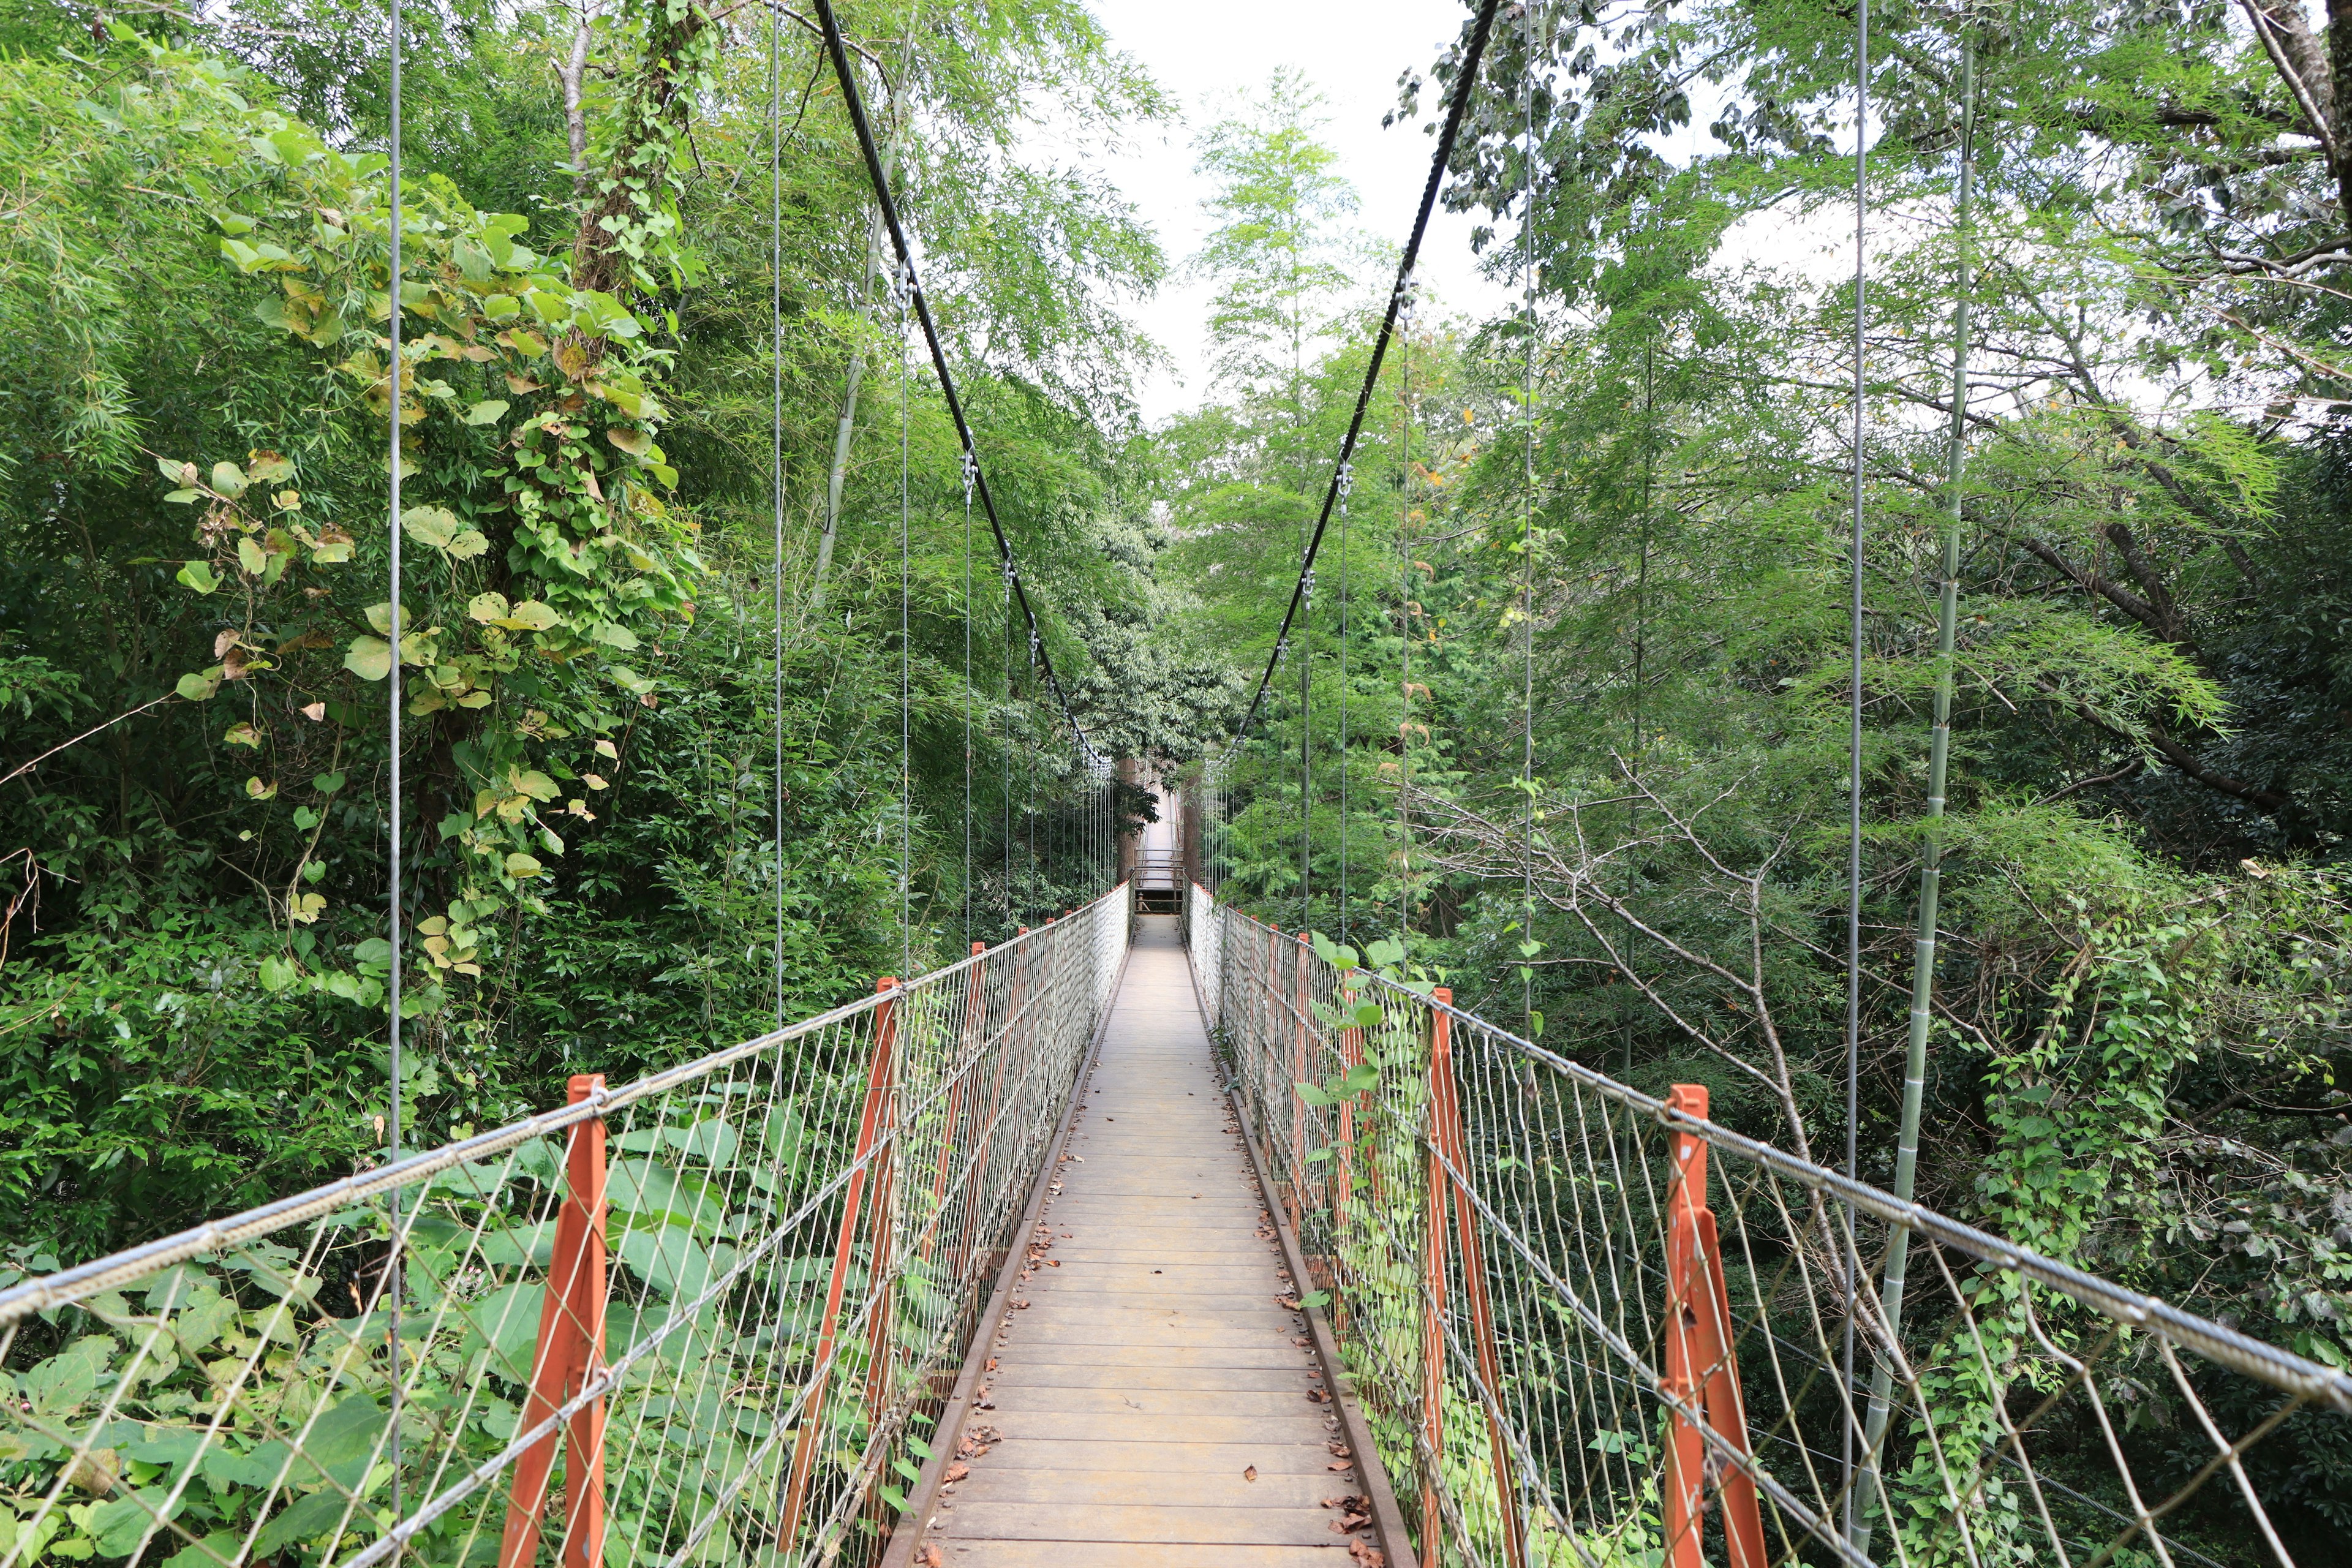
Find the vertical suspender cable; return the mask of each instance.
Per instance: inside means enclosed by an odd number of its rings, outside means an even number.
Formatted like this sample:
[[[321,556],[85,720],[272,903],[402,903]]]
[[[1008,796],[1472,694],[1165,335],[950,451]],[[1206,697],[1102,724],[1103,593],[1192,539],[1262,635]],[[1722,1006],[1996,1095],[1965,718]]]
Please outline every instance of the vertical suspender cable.
[[[1867,128],[1869,100],[1869,0],[1856,0],[1856,37],[1854,189],[1856,202],[1852,447],[1850,628],[1845,1050],[1846,1058],[1846,1176],[1858,1180],[1860,1020],[1863,617],[1864,612],[1864,452],[1865,376],[1867,187]],[[1854,1313],[1859,1308],[1860,1281],[1853,1208],[1845,1205],[1847,1312],[1843,1335],[1842,1373],[1849,1418],[1843,1428],[1846,1531],[1852,1541],[1863,1524],[1853,1485],[1855,1434],[1850,1414],[1854,1377]]]
[[[911,847],[910,592],[910,511],[908,474],[910,455],[910,372],[907,352],[908,300],[911,288],[911,269],[902,263],[894,286],[899,303],[898,342],[901,402],[901,448],[899,544],[901,771],[899,802],[901,837],[898,875],[902,956],[900,976],[911,975],[910,850]]]
[[[1307,568],[1300,605],[1298,657],[1300,710],[1300,888],[1301,906],[1298,930],[1303,933],[1312,928],[1311,901],[1311,663],[1310,658],[1313,575],[1311,567]]]
[[[1345,479],[1340,501],[1338,657],[1339,660],[1338,742],[1339,827],[1338,835],[1339,882],[1336,941],[1349,942],[1349,773],[1350,767],[1349,710],[1350,609],[1347,490],[1352,487],[1352,469]]]
[[[1007,925],[1017,925],[1013,877],[1013,800],[1011,769],[1013,742],[1012,568],[1008,560],[1002,568],[1003,601],[1000,619],[1003,638],[1002,712],[1003,743],[1001,754],[1001,780],[1003,871]]]
[[[388,373],[391,396],[388,439],[389,631],[391,656],[388,678],[388,931],[390,948],[388,980],[388,1066],[390,1080],[386,1163],[398,1161],[403,1133],[402,1037],[403,970],[402,881],[402,658],[404,635],[401,510],[403,384],[402,381],[402,34],[404,20],[402,0],[390,0],[388,172]],[[399,1435],[402,1415],[401,1300],[402,1201],[397,1188],[389,1194],[391,1234],[383,1288],[389,1321],[390,1418],[388,1441],[394,1518],[403,1512]]]
[[[1401,566],[1399,626],[1401,631],[1398,818],[1399,917],[1397,940],[1401,947],[1408,947],[1412,908],[1411,816],[1409,796],[1411,776],[1412,667],[1413,587],[1410,531],[1413,489],[1412,446],[1414,415],[1411,391],[1411,347],[1412,300],[1407,297],[1401,317],[1402,331],[1400,352],[1400,401],[1402,502],[1398,522],[1397,542]]]
[[[1312,927],[1311,897],[1311,631],[1313,574],[1311,564],[1306,568],[1299,605],[1297,658],[1299,681],[1300,758],[1300,804],[1299,867],[1301,904],[1297,929],[1303,933]],[[1302,560],[1305,555],[1306,541],[1302,518]]]
[[[973,689],[972,644],[971,495],[974,467],[969,453],[965,453],[962,472],[964,505],[963,531],[963,678],[962,704],[963,805],[963,949],[968,950],[973,921],[972,892],[973,858],[972,815],[973,795],[972,692]]]
[[[1525,7],[1525,79],[1523,84],[1523,210],[1521,266],[1527,335],[1524,366],[1524,453],[1520,613],[1522,628],[1524,735],[1522,784],[1525,799],[1522,931],[1522,954],[1531,959],[1534,950],[1524,945],[1534,941],[1533,888],[1535,821],[1533,679],[1533,570],[1536,470],[1535,375],[1538,321],[1534,249],[1536,213],[1535,195],[1534,78],[1537,36],[1537,8]],[[1532,1001],[1532,967],[1522,963],[1523,1019],[1530,1040],[1538,1035]]]
[[[784,731],[785,506],[782,467],[782,309],[781,16],[772,6],[769,11],[771,179],[772,353],[772,499],[773,542],[773,739],[774,927],[772,962],[775,1026],[782,1028],[785,1022],[784,955],[785,931],[784,844],[785,828]]]

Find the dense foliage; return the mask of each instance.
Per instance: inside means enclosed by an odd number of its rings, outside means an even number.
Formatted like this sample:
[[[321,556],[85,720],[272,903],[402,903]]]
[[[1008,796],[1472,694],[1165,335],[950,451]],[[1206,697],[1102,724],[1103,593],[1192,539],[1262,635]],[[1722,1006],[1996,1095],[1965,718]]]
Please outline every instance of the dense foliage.
[[[683,0],[410,10],[398,289],[390,275],[386,40],[376,15],[267,0],[204,20],[13,0],[0,18],[0,1237],[20,1268],[91,1254],[381,1158],[385,1147],[389,704],[401,689],[409,1142],[510,1117],[583,1068],[626,1076],[839,1000],[1089,890],[1073,717],[1106,753],[1183,773],[1231,729],[1265,663],[1387,299],[1385,237],[1361,236],[1299,75],[1202,134],[1216,384],[1202,407],[1146,432],[1129,380],[1144,344],[1120,311],[1167,264],[1118,190],[1045,148],[1106,145],[1171,108],[1073,0],[845,8],[955,371],[1073,714],[1041,691],[944,409],[892,294],[860,159],[817,42],[789,15]],[[2352,1362],[2352,1123],[2344,973],[2352,942],[2352,442],[2340,349],[2352,201],[2352,34],[2288,0],[1901,0],[1876,5],[1868,286],[1852,279],[1852,16],[1811,0],[1659,0],[1507,9],[1445,188],[1521,308],[1482,320],[1418,298],[1385,368],[1310,597],[1246,742],[1216,763],[1234,809],[1213,873],[1244,904],[1357,946],[1643,1088],[1703,1080],[1720,1120],[1830,1160],[1845,1139],[1848,702],[1862,708],[1859,1117],[1864,1176],[2341,1367]],[[2352,1525],[2344,1429],[2304,1419],[2252,1462],[2298,1542]],[[393,647],[386,493],[397,423],[405,592]],[[1896,1161],[1913,1044],[1925,1064],[1916,1170]],[[1403,83],[1407,123],[1456,87],[1454,54]],[[1852,497],[1861,494],[1860,679],[1847,645]],[[2140,1443],[2180,1456],[2179,1413],[2147,1390]]]
[[[1864,1177],[2339,1366],[2352,1363],[2352,1109],[2345,992],[2352,896],[2344,880],[2351,534],[2339,353],[2347,157],[2332,105],[2352,101],[2352,64],[2294,5],[2008,1],[1875,6],[1863,464],[1861,1165]],[[1531,307],[1479,321],[1423,305],[1375,398],[1344,531],[1336,523],[1259,730],[1228,762],[1227,892],[1275,919],[1371,942],[1488,1016],[1649,1089],[1704,1081],[1721,1120],[1835,1163],[1844,1150],[1848,634],[1854,407],[1853,15],[1845,7],[1684,0],[1636,8],[1506,7],[1444,198],[1480,216],[1491,275]],[[1323,329],[1296,377],[1241,377],[1176,430],[1180,548],[1210,622],[1264,658],[1385,296],[1308,306]],[[2315,1423],[2258,1464],[2274,1520],[2312,1549],[2348,1521],[2341,1426]],[[1922,858],[1941,851],[1916,1173],[1897,1168]],[[1294,155],[1289,185],[1228,184],[1304,221],[1333,206]],[[1991,1359],[2021,1391],[2048,1371],[2015,1322],[1995,1317]],[[1401,119],[1429,120],[1455,84],[1455,55],[1406,81]],[[1266,156],[1294,142],[1295,93],[1256,118]],[[1951,657],[1937,653],[1943,561],[1958,582]],[[1909,1328],[1930,1365],[1958,1356],[1934,1320]],[[2186,1412],[2151,1394],[2147,1431],[2174,1433]],[[2223,1509],[2196,1528],[2210,1544],[2246,1526]],[[1948,757],[1933,745],[1941,688],[1951,727]]]
[[[407,1144],[544,1104],[568,1070],[629,1076],[869,990],[873,978],[1077,901],[1101,872],[1080,830],[1092,787],[1004,605],[992,541],[966,519],[954,433],[868,252],[871,198],[817,37],[688,5],[411,12],[404,102],[401,362],[389,371],[385,39],[362,14],[260,7],[200,28],[16,6],[0,78],[0,154],[13,212],[0,242],[0,700],[9,905],[0,979],[0,1210],[20,1261],[81,1257],[352,1169],[385,1144],[389,419],[399,397]],[[1051,113],[1107,141],[1166,106],[1081,10],[1051,3],[985,16],[854,6],[848,21],[886,72],[868,81],[936,265],[928,281],[1049,647],[1106,750],[1182,749],[1192,673],[1143,634],[1159,601],[1118,300],[1158,277],[1160,254],[1115,191],[1028,154],[1022,128]],[[899,638],[904,473],[908,638]]]

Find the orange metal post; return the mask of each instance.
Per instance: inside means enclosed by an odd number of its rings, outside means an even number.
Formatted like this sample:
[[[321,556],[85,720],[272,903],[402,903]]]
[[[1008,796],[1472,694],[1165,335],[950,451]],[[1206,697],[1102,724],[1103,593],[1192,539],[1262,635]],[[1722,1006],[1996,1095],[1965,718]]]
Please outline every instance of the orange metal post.
[[[1672,1136],[1673,1177],[1669,1194],[1665,1252],[1667,1268],[1664,1390],[1682,1402],[1682,1409],[1670,1405],[1664,1482],[1667,1568],[1702,1568],[1707,1466],[1705,1437],[1683,1409],[1700,1409],[1707,1423],[1743,1458],[1750,1453],[1734,1354],[1732,1323],[1716,1219],[1707,1205],[1706,1143],[1696,1134],[1676,1130]],[[1717,1467],[1730,1568],[1766,1568],[1765,1541],[1754,1479],[1738,1464]],[[1702,1085],[1675,1085],[1669,1093],[1667,1107],[1704,1120],[1708,1112],[1708,1090]]]
[[[553,1250],[542,1301],[531,1387],[521,1419],[524,1427],[537,1426],[577,1394],[603,1368],[607,1288],[605,1124],[600,1117],[574,1126],[567,1158],[567,1194],[559,1212]],[[574,1413],[566,1425],[566,1510],[561,1560],[565,1568],[600,1568],[604,1533],[604,1401],[600,1395]],[[528,1568],[535,1562],[555,1446],[551,1431],[526,1449],[516,1463],[499,1549],[499,1568]],[[580,1104],[605,1087],[603,1075],[576,1075],[568,1081],[568,1103]]]
[[[1476,1226],[1476,1213],[1465,1188],[1449,1174],[1465,1294],[1480,1379],[1495,1402],[1502,1398],[1499,1358]],[[1431,1068],[1433,1138],[1454,1173],[1468,1173],[1470,1164],[1451,1053],[1449,1016],[1436,1013]],[[1513,1568],[1523,1568],[1526,1557],[1514,1467],[1498,1411],[1492,1404],[1486,1409],[1504,1540],[1504,1562]],[[1451,1005],[1451,989],[1438,986],[1433,994],[1437,1001]]]
[[[1264,994],[1255,1026],[1265,1029],[1266,1048],[1259,1053],[1262,1065],[1258,1098],[1257,1129],[1266,1163],[1271,1166],[1273,1154],[1271,1118],[1276,1102],[1272,1081],[1274,1056],[1271,1022],[1278,1016],[1281,955],[1286,950],[1281,941],[1282,929],[1277,923],[1266,922],[1260,981]]]
[[[779,1540],[789,1550],[804,1508],[837,1347],[840,1315],[854,1250],[866,1174],[866,1164],[887,1125],[895,1078],[896,1010],[896,979],[883,976],[877,988],[887,995],[877,1013],[876,1037],[853,1167],[845,1196],[811,1385],[796,1437]],[[883,1240],[877,1226],[876,1272],[885,1264],[878,1255]]]
[[[1003,1085],[1013,1053],[1010,1020],[1018,1005],[1018,984],[1008,988],[1005,1037],[997,1042],[985,1107],[982,1112],[981,1138],[971,1160],[972,1182],[975,1188],[985,1180],[989,1153],[1001,1108]],[[964,1245],[968,1257],[976,1257],[982,1216],[975,1194],[967,1197]],[[975,997],[980,1010],[979,1049],[987,1047],[987,994],[983,985]],[[1017,953],[1013,973],[1017,978],[1020,969]]]
[[[963,1017],[959,1033],[959,1050],[950,1066],[950,1083],[944,1114],[932,1195],[932,1210],[920,1247],[920,1257],[928,1263],[945,1217],[944,1207],[962,1097],[964,1074],[971,1065],[979,1028],[977,1011],[983,995],[982,973],[985,963],[975,962],[968,971]],[[960,1237],[958,1247],[948,1262],[950,1269],[960,1275],[961,1266]],[[985,944],[976,940],[971,943],[971,956],[977,961],[985,951]]]
[[[1311,1071],[1309,1043],[1312,986],[1312,954],[1307,933],[1302,932],[1297,936],[1293,957],[1297,981],[1295,988],[1297,1010],[1292,1084],[1289,1096],[1292,1105],[1290,1138],[1290,1216],[1294,1231],[1298,1230],[1302,1212],[1310,1201],[1304,1156],[1306,1102],[1296,1085],[1307,1080]]]

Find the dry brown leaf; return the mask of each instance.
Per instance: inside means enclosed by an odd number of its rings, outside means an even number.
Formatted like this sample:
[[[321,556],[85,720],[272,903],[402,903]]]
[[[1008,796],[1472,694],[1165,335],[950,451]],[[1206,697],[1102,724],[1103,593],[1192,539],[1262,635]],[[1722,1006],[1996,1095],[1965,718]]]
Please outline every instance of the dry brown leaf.
[[[953,1484],[965,1479],[971,1474],[969,1463],[958,1462],[950,1466],[943,1475],[943,1483]]]
[[[934,1543],[927,1543],[921,1550],[919,1560],[923,1568],[944,1568],[945,1559],[939,1546]]]
[[[1244,1478],[1245,1481],[1254,1483],[1257,1476],[1257,1472],[1255,1465],[1244,1468]]]

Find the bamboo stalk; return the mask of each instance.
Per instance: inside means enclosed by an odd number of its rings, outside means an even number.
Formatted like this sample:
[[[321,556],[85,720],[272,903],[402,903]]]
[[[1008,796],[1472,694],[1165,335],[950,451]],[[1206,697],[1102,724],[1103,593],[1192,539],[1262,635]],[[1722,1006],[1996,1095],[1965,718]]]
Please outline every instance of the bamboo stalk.
[[[1975,65],[1972,41],[1964,36],[1961,44],[1962,123],[1956,205],[1956,298],[1952,329],[1950,421],[1948,428],[1935,684],[1926,818],[1928,826],[1922,855],[1903,1100],[1893,1193],[1898,1202],[1911,1202],[1915,1187],[1929,1024],[1935,981],[1942,838],[1939,823],[1945,813],[1952,705],[1966,448],[1975,159]],[[1883,1353],[1874,1359],[1852,1536],[1857,1549],[1867,1553],[1872,1529],[1866,1508],[1878,1485],[1880,1452],[1889,1421],[1893,1363]],[[1889,1339],[1899,1337],[1902,1322],[1909,1233],[1897,1226],[1892,1233],[1881,1289],[1881,1310]]]

